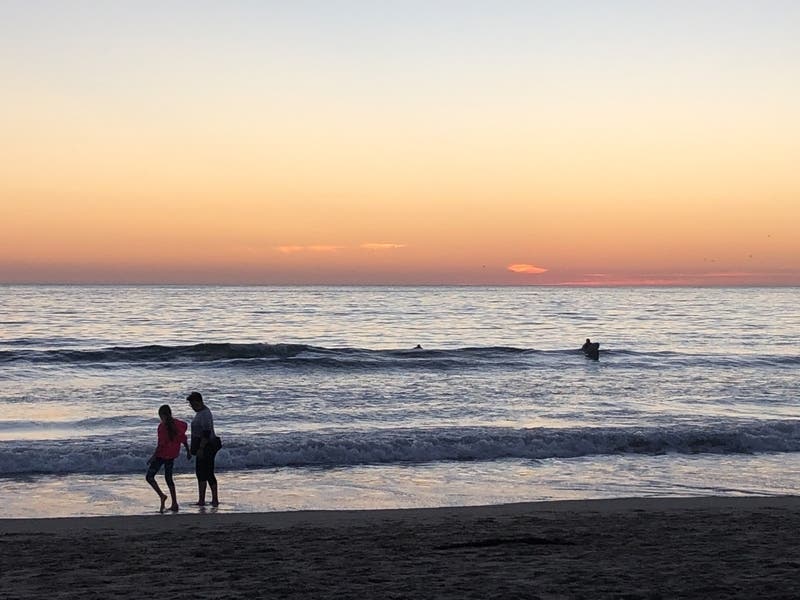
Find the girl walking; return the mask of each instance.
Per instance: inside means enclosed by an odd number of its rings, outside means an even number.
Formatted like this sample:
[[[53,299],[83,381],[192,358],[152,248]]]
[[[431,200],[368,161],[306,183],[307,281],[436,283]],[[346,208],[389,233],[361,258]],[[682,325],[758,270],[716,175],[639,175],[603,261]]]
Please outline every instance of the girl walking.
[[[146,476],[147,481],[160,497],[160,512],[164,513],[167,498],[154,478],[163,464],[165,480],[171,496],[171,505],[169,510],[175,512],[179,510],[173,478],[173,466],[174,460],[180,453],[181,444],[185,447],[188,459],[190,457],[186,434],[187,428],[187,423],[173,417],[170,406],[165,404],[160,407],[158,413],[161,420],[157,430],[158,442],[153,454],[148,461],[149,467]]]

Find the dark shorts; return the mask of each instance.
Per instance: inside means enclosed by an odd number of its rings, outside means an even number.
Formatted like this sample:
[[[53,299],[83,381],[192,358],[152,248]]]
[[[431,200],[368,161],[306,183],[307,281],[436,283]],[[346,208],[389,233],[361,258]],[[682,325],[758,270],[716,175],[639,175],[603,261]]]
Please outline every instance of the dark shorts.
[[[159,471],[162,465],[164,466],[164,470],[165,478],[170,479],[172,478],[174,462],[174,459],[165,459],[157,457],[150,463],[147,473],[147,477],[154,477]]]
[[[205,446],[202,457],[196,456],[195,468],[196,476],[199,481],[208,481],[212,483],[216,483],[216,479],[214,471],[215,467],[215,459],[218,449],[215,444]]]

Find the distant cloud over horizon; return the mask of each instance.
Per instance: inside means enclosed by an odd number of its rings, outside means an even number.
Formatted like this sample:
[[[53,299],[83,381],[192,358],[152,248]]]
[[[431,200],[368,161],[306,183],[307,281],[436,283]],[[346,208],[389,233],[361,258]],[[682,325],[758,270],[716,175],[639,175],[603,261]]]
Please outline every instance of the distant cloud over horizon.
[[[374,250],[381,250],[398,249],[407,247],[407,244],[387,243],[362,243],[359,247],[363,249]]]
[[[530,264],[522,263],[518,263],[516,264],[512,264],[507,267],[507,270],[515,273],[526,274],[540,274],[544,273],[548,271],[548,269]]]

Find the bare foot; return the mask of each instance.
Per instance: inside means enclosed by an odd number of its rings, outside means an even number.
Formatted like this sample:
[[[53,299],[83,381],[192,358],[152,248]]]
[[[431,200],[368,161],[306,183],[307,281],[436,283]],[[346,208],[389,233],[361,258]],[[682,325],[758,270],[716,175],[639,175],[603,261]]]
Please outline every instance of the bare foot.
[[[169,511],[174,512],[178,512],[179,510],[179,506],[176,502],[175,504],[173,504],[169,507]]]
[[[161,495],[160,500],[160,513],[164,514],[165,510],[166,501],[168,497],[165,495]]]

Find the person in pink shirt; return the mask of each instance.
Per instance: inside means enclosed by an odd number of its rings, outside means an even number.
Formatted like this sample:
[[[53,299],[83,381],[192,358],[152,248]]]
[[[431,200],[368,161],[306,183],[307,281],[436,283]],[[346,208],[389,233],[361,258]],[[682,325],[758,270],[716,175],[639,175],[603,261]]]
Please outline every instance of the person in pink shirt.
[[[163,464],[165,480],[170,492],[172,503],[169,510],[175,512],[179,510],[173,478],[173,468],[174,460],[180,453],[181,444],[185,447],[187,454],[187,459],[190,459],[189,448],[186,433],[188,427],[186,422],[173,418],[170,406],[165,404],[160,407],[158,413],[161,420],[157,430],[158,442],[153,454],[148,461],[149,467],[146,476],[147,481],[160,497],[160,512],[164,514],[167,497],[160,488],[155,477]]]

